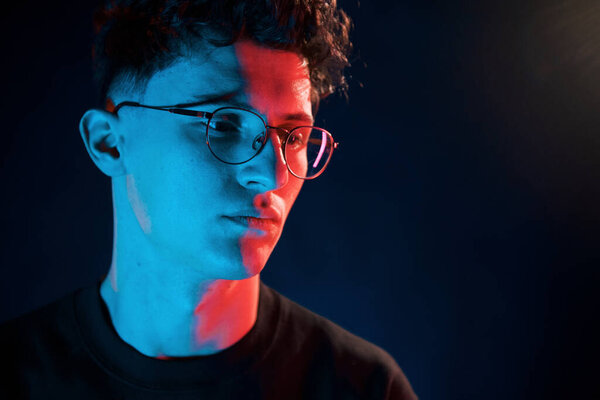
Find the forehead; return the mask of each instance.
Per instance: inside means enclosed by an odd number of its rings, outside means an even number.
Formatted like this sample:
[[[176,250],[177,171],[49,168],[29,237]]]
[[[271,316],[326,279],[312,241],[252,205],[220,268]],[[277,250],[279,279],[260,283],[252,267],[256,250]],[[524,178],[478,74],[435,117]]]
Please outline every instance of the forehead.
[[[169,67],[154,74],[147,83],[143,98],[143,103],[161,105],[184,103],[197,101],[202,97],[217,97],[223,94],[233,94],[235,100],[247,103],[261,112],[270,113],[279,111],[289,113],[293,107],[295,112],[306,112],[310,115],[310,96],[311,86],[308,67],[305,59],[294,52],[267,48],[250,41],[240,41],[230,46],[201,48],[179,58]]]

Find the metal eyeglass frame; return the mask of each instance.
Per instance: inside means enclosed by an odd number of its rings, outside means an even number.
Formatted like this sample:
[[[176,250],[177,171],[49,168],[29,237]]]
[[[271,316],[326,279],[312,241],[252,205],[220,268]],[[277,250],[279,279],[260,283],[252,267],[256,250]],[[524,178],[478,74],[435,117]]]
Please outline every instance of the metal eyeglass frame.
[[[214,114],[223,109],[229,109],[242,110],[256,115],[263,123],[265,127],[265,133],[270,129],[274,129],[286,132],[286,136],[282,144],[284,160],[288,171],[294,176],[300,179],[307,180],[315,179],[323,173],[331,160],[334,150],[338,148],[339,143],[334,141],[333,137],[330,132],[322,128],[311,126],[297,126],[290,130],[284,128],[271,126],[267,125],[263,117],[253,111],[244,108],[229,106],[221,107],[211,112],[191,110],[184,107],[191,107],[204,104],[204,102],[186,103],[178,104],[170,106],[156,106],[146,105],[131,101],[123,101],[115,106],[109,99],[106,109],[110,112],[116,115],[121,108],[125,106],[138,107],[170,112],[170,113],[208,119],[206,133],[206,143],[213,156],[223,163],[231,165],[239,165],[248,162],[261,153],[268,140],[268,134],[264,135],[264,139],[259,150],[250,158],[246,161],[234,163],[225,161],[218,157],[210,146],[209,133],[210,120]],[[297,175],[292,171],[287,162],[285,152],[286,144],[293,131],[300,128],[316,128],[326,133],[333,144],[328,158],[325,164],[318,174],[310,177],[302,177]]]

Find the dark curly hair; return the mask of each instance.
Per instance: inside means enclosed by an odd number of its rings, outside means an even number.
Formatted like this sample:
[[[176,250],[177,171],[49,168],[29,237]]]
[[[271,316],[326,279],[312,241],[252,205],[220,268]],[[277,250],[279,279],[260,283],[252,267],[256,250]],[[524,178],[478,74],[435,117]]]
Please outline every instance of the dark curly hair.
[[[347,86],[343,69],[349,65],[348,57],[352,47],[349,37],[351,21],[345,12],[337,8],[336,0],[108,0],[106,4],[94,13],[96,36],[93,50],[94,76],[101,100],[105,100],[114,82],[125,79],[137,87],[145,84],[154,73],[167,67],[199,39],[203,39],[216,46],[230,45],[239,39],[250,39],[273,48],[295,51],[307,59],[312,87],[312,100],[314,104],[337,89],[346,92]]]

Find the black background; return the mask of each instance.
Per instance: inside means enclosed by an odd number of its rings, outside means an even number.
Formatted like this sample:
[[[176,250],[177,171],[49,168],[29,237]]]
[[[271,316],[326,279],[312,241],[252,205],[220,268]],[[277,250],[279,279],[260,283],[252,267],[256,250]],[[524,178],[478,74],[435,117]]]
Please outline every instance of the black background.
[[[263,279],[278,291],[386,349],[396,358],[422,399],[600,398],[598,359],[598,273],[600,146],[600,2],[589,0],[555,1],[364,1],[360,5],[354,0],[341,3],[356,22],[350,100],[336,97],[324,102],[317,122],[331,130],[341,145],[325,175],[306,184],[290,216],[283,235],[264,272]],[[75,1],[45,2],[24,1],[3,7],[1,28],[2,86],[2,278],[0,288],[0,320],[9,319],[95,281],[107,270],[111,257],[112,213],[109,179],[96,170],[84,149],[77,128],[80,115],[94,104],[90,64],[93,2]]]

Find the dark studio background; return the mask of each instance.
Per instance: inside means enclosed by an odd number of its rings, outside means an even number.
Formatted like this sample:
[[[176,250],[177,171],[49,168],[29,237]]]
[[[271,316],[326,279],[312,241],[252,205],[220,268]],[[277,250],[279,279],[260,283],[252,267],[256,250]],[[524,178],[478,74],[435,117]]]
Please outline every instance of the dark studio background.
[[[263,280],[283,294],[386,349],[399,362],[421,399],[600,399],[597,356],[598,280],[600,141],[600,2],[589,0],[555,1],[402,1],[394,2],[345,0],[341,4],[355,20],[355,52],[349,104],[339,96],[324,103],[317,121],[333,132],[341,145],[326,173],[316,181],[306,183],[285,227],[284,233],[263,274]],[[96,170],[84,149],[77,128],[81,114],[94,104],[90,62],[91,14],[96,2],[22,2],[3,7],[1,25],[2,89],[2,267],[0,320],[7,320],[95,281],[107,270],[111,257],[112,213],[109,179]]]

